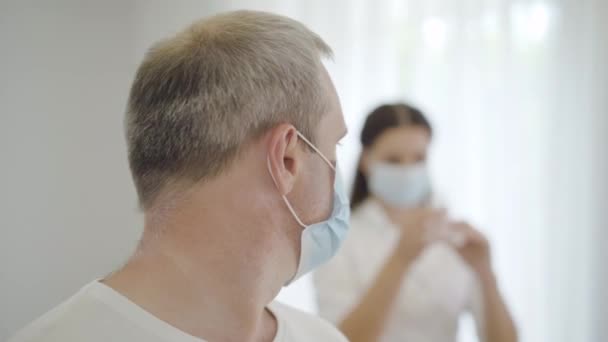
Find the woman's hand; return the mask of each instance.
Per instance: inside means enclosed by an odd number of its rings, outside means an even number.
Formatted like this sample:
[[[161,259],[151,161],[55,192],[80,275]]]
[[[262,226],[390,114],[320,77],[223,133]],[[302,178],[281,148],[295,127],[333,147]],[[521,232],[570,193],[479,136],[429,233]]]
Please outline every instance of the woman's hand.
[[[465,222],[459,222],[451,224],[451,230],[456,238],[457,242],[455,247],[461,256],[471,267],[475,271],[479,274],[488,275],[492,273],[491,262],[491,254],[489,242],[483,234]]]
[[[405,211],[395,221],[401,226],[401,237],[398,244],[398,250],[402,252],[406,258],[416,258],[422,251],[430,241],[429,236],[435,231],[441,230],[448,224],[448,220],[446,211],[442,209],[422,208],[418,208]]]

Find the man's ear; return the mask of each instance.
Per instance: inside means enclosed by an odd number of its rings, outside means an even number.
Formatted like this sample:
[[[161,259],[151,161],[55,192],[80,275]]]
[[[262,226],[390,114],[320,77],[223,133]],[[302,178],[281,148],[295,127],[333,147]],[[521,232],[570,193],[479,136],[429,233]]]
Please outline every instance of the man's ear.
[[[270,130],[268,142],[268,167],[274,182],[280,194],[283,196],[291,192],[296,182],[300,166],[300,159],[302,156],[302,152],[298,147],[298,136],[297,131],[293,125],[287,124],[281,124]]]

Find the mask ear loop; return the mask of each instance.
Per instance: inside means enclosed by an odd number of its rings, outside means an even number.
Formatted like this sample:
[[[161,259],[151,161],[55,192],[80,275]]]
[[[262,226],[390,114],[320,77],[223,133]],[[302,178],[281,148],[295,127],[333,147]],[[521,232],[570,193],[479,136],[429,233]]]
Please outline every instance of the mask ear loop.
[[[303,223],[295,212],[295,211],[287,199],[285,195],[283,195],[282,198],[292,215],[297,222],[302,228],[306,228],[307,226]],[[277,182],[271,170],[269,157],[267,157],[267,164],[268,170],[274,183],[278,190],[278,188]]]
[[[297,130],[297,135],[319,155],[328,165],[335,173],[336,171],[334,165],[325,157],[323,153],[298,131]],[[287,199],[285,195],[283,195],[282,198],[292,215],[299,225],[303,228],[308,227],[300,219],[296,213],[292,206]],[[270,160],[267,156],[267,167],[273,181],[276,187],[278,188],[278,185],[270,166]]]
[[[326,158],[324,154],[315,146],[305,137],[298,131],[297,130],[297,135],[317,153],[328,165],[334,172],[336,171],[334,165],[330,162],[328,158]]]

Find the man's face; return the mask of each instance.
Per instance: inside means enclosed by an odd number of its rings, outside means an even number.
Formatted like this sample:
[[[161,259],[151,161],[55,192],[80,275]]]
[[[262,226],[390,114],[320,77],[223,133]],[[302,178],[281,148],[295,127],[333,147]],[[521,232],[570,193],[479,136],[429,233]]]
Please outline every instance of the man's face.
[[[279,125],[269,133],[268,138],[262,146],[261,152],[267,155],[267,170],[272,178],[272,196],[276,196],[277,189],[294,211],[290,212],[284,203],[274,200],[283,217],[287,220],[289,226],[271,227],[270,233],[279,238],[278,244],[285,248],[284,253],[293,253],[293,258],[279,260],[287,267],[295,271],[299,260],[303,227],[327,220],[331,214],[333,207],[336,155],[336,148],[338,143],[346,133],[346,127],[338,97],[327,71],[323,67],[322,74],[322,93],[326,98],[328,108],[317,124],[314,136],[305,138],[313,141],[314,146],[318,151],[313,151],[305,140],[300,137],[294,127],[288,124]],[[260,163],[255,158],[253,162]]]

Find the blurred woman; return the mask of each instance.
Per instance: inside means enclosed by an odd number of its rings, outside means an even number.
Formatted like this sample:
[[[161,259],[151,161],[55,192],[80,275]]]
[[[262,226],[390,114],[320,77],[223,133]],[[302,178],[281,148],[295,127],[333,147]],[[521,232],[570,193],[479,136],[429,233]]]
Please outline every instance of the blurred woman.
[[[350,341],[409,341],[442,342],[455,341],[461,314],[469,312],[473,315],[480,340],[495,342],[517,341],[516,330],[506,306],[499,292],[491,265],[489,245],[484,236],[466,223],[451,221],[444,210],[433,208],[431,186],[426,164],[432,133],[431,125],[419,110],[406,104],[380,106],[367,117],[361,136],[363,149],[358,166],[351,202],[353,211],[350,234],[337,256],[315,274],[320,313],[337,324]]]

